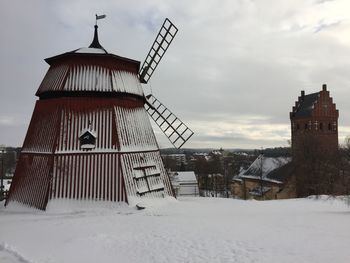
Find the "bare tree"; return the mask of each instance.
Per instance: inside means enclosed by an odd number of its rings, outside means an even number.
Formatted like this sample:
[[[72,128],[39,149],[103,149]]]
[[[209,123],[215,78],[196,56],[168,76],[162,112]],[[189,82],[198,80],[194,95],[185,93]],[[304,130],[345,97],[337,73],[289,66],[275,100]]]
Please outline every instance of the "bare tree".
[[[310,195],[314,195],[327,194],[331,195],[343,192],[339,187],[341,179],[341,171],[342,159],[339,150],[323,147],[322,143],[319,138],[316,138],[310,135],[306,135],[298,139],[297,149],[293,149],[293,163],[295,167],[296,175],[296,184],[297,196],[302,197]]]

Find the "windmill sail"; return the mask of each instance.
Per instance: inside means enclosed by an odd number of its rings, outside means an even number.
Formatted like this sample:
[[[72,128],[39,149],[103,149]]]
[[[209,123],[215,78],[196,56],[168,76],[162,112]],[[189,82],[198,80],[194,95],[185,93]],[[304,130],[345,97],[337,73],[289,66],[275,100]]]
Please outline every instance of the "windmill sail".
[[[181,148],[186,141],[193,135],[193,131],[189,128],[176,116],[157,99],[153,95],[149,94],[151,95],[146,96],[147,102],[145,105],[146,110],[170,141],[176,148]]]
[[[176,26],[167,18],[166,18],[153,44],[140,70],[139,75],[140,81],[146,85],[159,63],[172,41],[176,34],[178,30]]]

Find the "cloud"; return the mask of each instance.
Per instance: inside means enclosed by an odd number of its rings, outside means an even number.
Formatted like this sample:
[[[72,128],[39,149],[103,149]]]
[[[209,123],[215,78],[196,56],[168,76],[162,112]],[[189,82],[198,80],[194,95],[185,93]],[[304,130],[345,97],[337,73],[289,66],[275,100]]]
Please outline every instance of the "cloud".
[[[15,124],[15,121],[13,117],[9,116],[0,116],[0,126],[11,126]]]
[[[289,113],[302,88],[308,93],[319,91],[323,82],[327,84],[340,112],[340,133],[345,136],[350,126],[350,107],[348,103],[350,79],[348,71],[350,63],[344,54],[350,53],[349,14],[350,3],[346,0],[330,1],[301,0],[239,1],[226,0],[205,2],[198,0],[188,1],[182,0],[162,1],[158,0],[142,1],[129,1],[125,0],[111,1],[104,0],[98,1],[69,0],[53,1],[35,0],[30,2],[22,0],[7,1],[3,6],[0,23],[4,25],[0,47],[0,115],[20,120],[28,126],[34,105],[35,99],[34,95],[48,67],[43,61],[44,58],[91,44],[95,13],[108,15],[106,19],[99,21],[100,42],[109,52],[143,61],[164,18],[168,17],[179,27],[179,32],[153,76],[149,85],[144,86],[146,93],[150,91],[197,133],[186,146],[209,145],[227,147],[255,147],[284,145],[289,136]],[[25,124],[20,132],[18,128],[6,131],[11,133],[11,141],[0,143],[20,145],[26,131]],[[168,143],[159,135],[160,145]]]
[[[338,20],[340,21],[331,22],[327,22],[329,23],[322,21],[320,21],[318,25],[315,27],[315,31],[313,32],[318,33],[321,31],[335,27],[341,24],[342,21]]]
[[[323,4],[328,2],[332,2],[336,0],[316,0],[315,2],[318,4]]]

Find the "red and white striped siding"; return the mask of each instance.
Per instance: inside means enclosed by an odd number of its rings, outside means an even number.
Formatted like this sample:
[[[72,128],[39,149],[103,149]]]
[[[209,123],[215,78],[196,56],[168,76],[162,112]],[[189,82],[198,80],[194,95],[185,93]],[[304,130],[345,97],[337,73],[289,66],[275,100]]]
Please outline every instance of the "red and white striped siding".
[[[50,105],[46,102],[37,102],[34,111],[35,114],[33,114],[28,131],[29,131],[26,136],[22,150],[22,152],[31,153],[29,152],[40,153],[52,153],[54,149],[56,136],[58,134],[59,122],[59,118],[58,109],[50,107]]]
[[[50,91],[80,91],[115,92],[127,93],[136,95],[143,96],[143,91],[137,75],[136,73],[114,69],[97,65],[77,64],[68,65],[62,64],[58,66],[50,67],[39,88],[37,94]]]
[[[114,107],[115,111],[117,133],[118,135],[118,140],[120,144],[120,152],[131,152],[154,151],[158,151],[158,145],[149,119],[146,110],[142,107],[134,108]]]
[[[139,180],[138,185],[136,183],[134,179],[137,175],[134,174],[139,170],[135,170],[135,168],[144,167],[149,167],[145,169],[147,175],[158,173],[161,175],[158,177],[149,177],[148,182],[150,186],[155,188],[158,186],[164,187],[164,191],[146,193],[144,197],[162,197],[164,194],[172,196],[171,184],[168,176],[164,168],[161,157],[159,151],[157,152],[137,153],[123,154],[121,159],[123,170],[127,195],[137,197],[138,188],[147,186],[145,180]]]
[[[117,154],[95,154],[88,153],[84,154],[79,154],[59,155],[55,156],[51,195],[50,199],[61,198],[78,199],[85,200],[89,199],[94,200],[119,201],[127,202],[122,173],[120,172],[119,155]]]
[[[70,68],[63,90],[68,91],[112,91],[111,83],[110,70],[107,68],[95,65],[83,65],[72,65]]]
[[[113,134],[116,130],[115,125],[115,120],[113,108],[89,109],[81,109],[81,110],[68,107],[64,107],[61,112],[60,133],[58,140],[58,144],[55,153],[81,153],[85,152],[80,147],[79,136],[83,130],[88,129],[97,132],[96,144],[96,148],[91,150],[91,152],[111,151],[118,152],[117,137]]]
[[[125,71],[115,70],[111,70],[112,82],[112,86],[114,91],[128,93],[130,93],[138,95],[143,96],[143,92],[140,81],[139,80],[137,75],[133,73]]]
[[[134,179],[135,169],[144,166],[153,166],[146,169],[146,174],[160,173],[159,177],[149,177],[149,183],[153,189],[164,185],[165,191],[146,193],[144,197],[160,197],[164,194],[172,196],[170,182],[163,165],[155,137],[146,111],[140,102],[134,102],[127,103],[123,100],[115,98],[61,98],[57,99],[41,100],[37,102],[20,157],[14,180],[14,185],[10,190],[9,201],[18,201],[41,209],[45,209],[48,198],[63,198],[117,201],[127,201],[128,196],[138,197],[137,191],[146,186],[145,180],[138,180],[138,186]],[[97,134],[96,148],[88,151],[80,149],[79,135],[81,131],[89,128]],[[28,162],[27,158],[32,158],[33,162]],[[36,170],[40,171],[35,174]]]
[[[84,129],[89,129],[97,133],[96,147],[88,152],[133,152],[158,151],[158,146],[147,113],[143,107],[127,107],[116,105],[120,101],[117,99],[95,99],[93,105],[88,99],[72,98],[64,98],[66,99],[45,100],[41,100],[37,102],[29,129],[21,152],[66,154],[67,153],[87,153],[80,148],[79,136]]]
[[[43,80],[39,88],[38,92],[55,91],[62,90],[63,84],[68,74],[69,70],[69,66],[67,65],[60,65],[56,66],[50,67]]]
[[[48,195],[50,188],[51,173],[52,163],[52,156],[46,155],[21,154],[16,168],[16,172],[11,185],[10,191],[10,195],[6,202],[7,203],[10,201],[15,201],[31,206],[35,207],[39,209],[45,209],[47,204],[48,199]]]

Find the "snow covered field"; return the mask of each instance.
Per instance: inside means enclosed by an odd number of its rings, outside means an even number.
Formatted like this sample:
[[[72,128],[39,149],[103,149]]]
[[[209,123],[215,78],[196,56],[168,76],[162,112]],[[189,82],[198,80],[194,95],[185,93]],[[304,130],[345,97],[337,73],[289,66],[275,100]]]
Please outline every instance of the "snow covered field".
[[[259,202],[214,198],[185,198],[178,201],[172,199],[143,210],[137,210],[124,205],[105,203],[98,208],[93,204],[85,206],[81,203],[72,204],[71,208],[57,202],[45,212],[14,208],[0,208],[0,263],[27,262],[45,262],[49,263],[90,262],[98,263],[109,262],[267,262],[300,262],[350,262],[350,207],[337,200],[327,200],[301,199]]]

